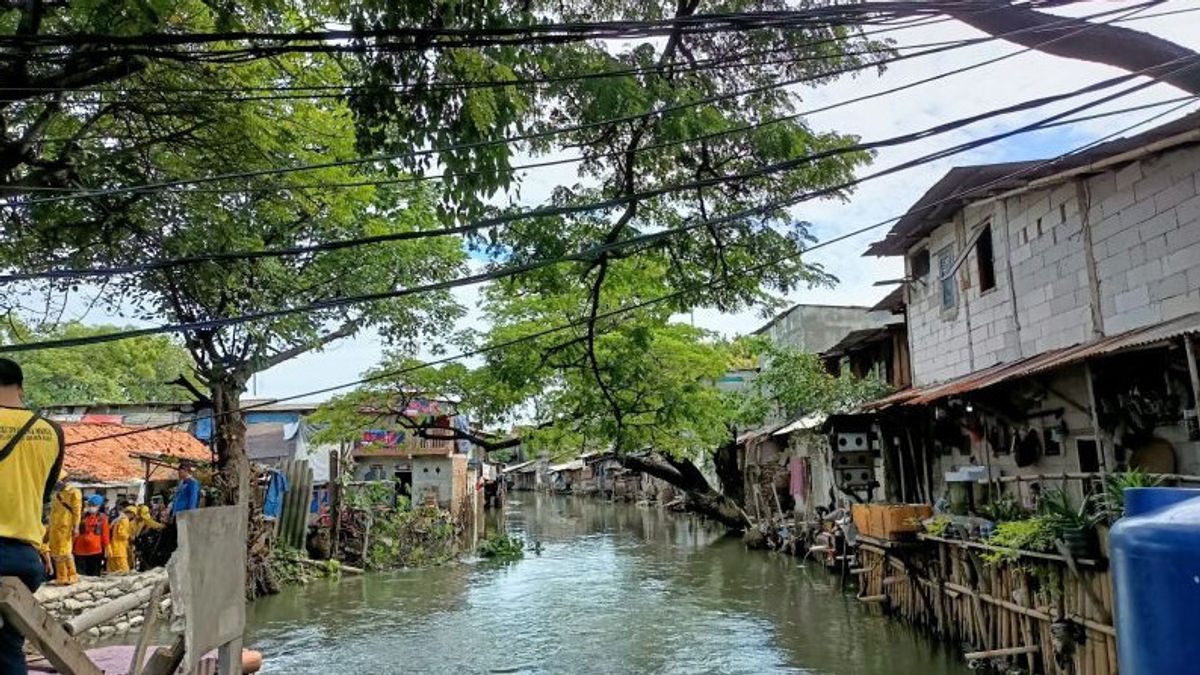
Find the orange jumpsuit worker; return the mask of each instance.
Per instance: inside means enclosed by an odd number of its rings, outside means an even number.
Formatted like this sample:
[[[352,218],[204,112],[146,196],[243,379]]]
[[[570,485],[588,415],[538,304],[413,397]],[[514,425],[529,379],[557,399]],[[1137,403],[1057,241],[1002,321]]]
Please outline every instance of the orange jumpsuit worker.
[[[131,555],[130,543],[133,531],[133,520],[136,516],[137,510],[135,506],[126,506],[117,518],[110,525],[110,542],[106,550],[107,562],[107,572],[112,573],[125,573],[130,571],[131,565]]]
[[[78,577],[72,552],[74,536],[80,524],[82,513],[82,495],[79,489],[65,484],[65,472],[59,475],[58,489],[51,501],[50,521],[47,533],[49,549],[54,566],[57,585],[69,585],[78,582]]]
[[[99,495],[91,495],[88,499],[86,509],[74,541],[74,554],[80,570],[85,576],[100,576],[102,572],[104,552],[108,547],[110,539],[109,523],[107,517],[100,509],[103,504],[103,498]]]

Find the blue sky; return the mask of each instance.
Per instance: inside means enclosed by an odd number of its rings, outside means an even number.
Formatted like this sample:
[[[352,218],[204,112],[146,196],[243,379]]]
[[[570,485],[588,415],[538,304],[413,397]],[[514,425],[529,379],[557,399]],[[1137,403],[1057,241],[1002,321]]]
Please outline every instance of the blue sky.
[[[1116,69],[1036,53],[1026,54],[881,99],[868,101],[808,117],[812,127],[859,134],[864,140],[885,138],[1035,97],[1066,91],[1120,74]],[[796,209],[796,218],[814,223],[812,231],[821,241],[899,214],[952,166],[1051,157],[1158,113],[1167,108],[1103,119],[1018,137],[916,169],[863,184],[848,202],[811,202]],[[342,383],[376,364],[384,347],[378,336],[369,332],[261,373],[250,393],[275,398]],[[871,305],[891,289],[872,286],[875,281],[903,276],[899,259],[862,259],[866,245],[885,234],[886,228],[816,251],[813,258],[841,280],[837,287],[805,290],[790,295],[788,302]],[[990,43],[891,65],[882,75],[870,74],[796,91],[808,109],[886,89],[1019,50],[1005,43]],[[1077,102],[1015,115],[881,153],[867,173],[982,135],[1009,129],[1044,117],[1048,110],[1062,110]],[[1196,13],[1142,21],[1129,25],[1200,51],[1200,13]],[[695,324],[727,334],[748,333],[766,321],[754,311],[729,316],[702,307],[694,313]],[[977,37],[981,34],[954,21],[897,32],[894,38],[899,45]],[[562,176],[561,168],[530,172],[521,191],[521,203],[533,204],[545,197]],[[1178,97],[1182,93],[1166,85],[1156,85],[1108,106],[1112,109]],[[472,310],[462,325],[480,326],[477,288],[457,289],[458,300]],[[1125,0],[1076,4],[1069,12],[1078,15],[1134,4]],[[1194,0],[1173,0],[1149,10],[1148,14],[1196,6]],[[129,323],[93,312],[87,321]]]

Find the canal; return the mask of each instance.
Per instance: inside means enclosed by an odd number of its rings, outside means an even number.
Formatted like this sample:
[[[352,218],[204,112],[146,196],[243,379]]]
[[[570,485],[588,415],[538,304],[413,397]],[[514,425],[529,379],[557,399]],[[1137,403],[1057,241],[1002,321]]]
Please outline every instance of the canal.
[[[508,506],[506,527],[541,549],[507,565],[484,562],[361,577],[292,588],[250,605],[248,645],[265,653],[270,673],[811,673],[857,675],[935,675],[968,673],[952,654],[896,622],[870,615],[852,595],[838,591],[836,578],[814,564],[802,565],[794,558],[745,549],[741,542],[693,517],[589,499],[517,493]]]

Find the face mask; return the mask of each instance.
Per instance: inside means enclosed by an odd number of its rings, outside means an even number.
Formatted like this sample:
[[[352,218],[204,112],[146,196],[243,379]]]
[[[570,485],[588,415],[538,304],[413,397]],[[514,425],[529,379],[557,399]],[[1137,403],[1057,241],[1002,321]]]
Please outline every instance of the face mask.
[[[88,506],[86,510],[89,514],[94,514],[98,512],[98,508],[94,506]]]

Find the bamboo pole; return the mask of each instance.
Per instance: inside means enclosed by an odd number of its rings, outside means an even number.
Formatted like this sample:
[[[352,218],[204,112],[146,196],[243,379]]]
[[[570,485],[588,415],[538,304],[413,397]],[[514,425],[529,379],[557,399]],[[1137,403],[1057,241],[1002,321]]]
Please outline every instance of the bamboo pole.
[[[1018,646],[981,651],[969,652],[964,654],[964,660],[973,660],[1018,655],[1031,654],[1040,651],[1040,646],[1036,645],[1026,645],[1022,646]]]

